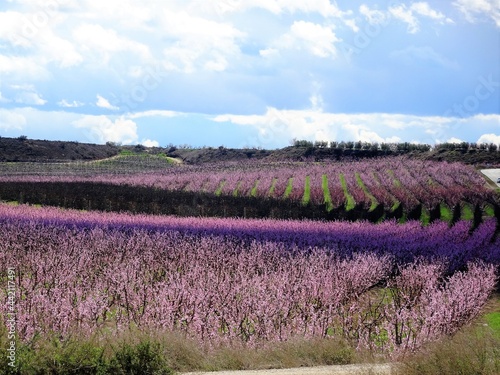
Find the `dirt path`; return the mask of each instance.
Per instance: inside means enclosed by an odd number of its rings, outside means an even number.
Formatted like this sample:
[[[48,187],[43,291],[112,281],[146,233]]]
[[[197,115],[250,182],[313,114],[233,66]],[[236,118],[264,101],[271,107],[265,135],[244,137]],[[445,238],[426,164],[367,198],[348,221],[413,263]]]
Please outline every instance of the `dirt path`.
[[[389,364],[375,364],[371,365],[367,364],[353,364],[351,365],[325,366],[302,368],[281,369],[273,370],[256,370],[234,371],[206,372],[198,372],[184,373],[180,375],[389,375],[393,367]]]

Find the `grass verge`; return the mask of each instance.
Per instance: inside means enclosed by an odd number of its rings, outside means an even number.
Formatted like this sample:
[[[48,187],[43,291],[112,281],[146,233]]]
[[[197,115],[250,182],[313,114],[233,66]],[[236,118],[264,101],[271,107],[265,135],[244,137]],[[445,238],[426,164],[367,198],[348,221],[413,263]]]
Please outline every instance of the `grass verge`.
[[[439,209],[440,207],[440,219],[449,223],[452,223],[453,219],[453,213],[449,206],[444,203],[441,203]]]
[[[500,375],[500,296],[497,292],[488,302],[484,309],[484,313],[468,326],[463,328],[455,335],[429,345],[420,352],[404,361],[396,375],[433,375],[437,374],[444,375]]]
[[[422,208],[422,212],[421,215],[420,220],[423,226],[425,226],[429,225],[430,221],[430,214],[428,210],[424,208]]]
[[[292,191],[293,187],[293,177],[289,178],[284,194],[283,198],[288,198]]]
[[[257,191],[260,180],[256,180],[254,185],[251,190],[250,195],[252,197],[257,197]]]
[[[23,374],[62,374],[121,374],[168,375],[178,372],[285,368],[322,365],[347,364],[355,361],[355,351],[343,341],[332,339],[295,340],[256,347],[239,347],[203,348],[199,343],[174,333],[166,333],[129,331],[116,336],[94,337],[90,338],[76,337],[63,341],[59,340],[56,335],[48,339],[39,338],[29,345],[21,343],[17,348],[17,367],[14,371],[8,364],[6,354],[0,358],[0,375]],[[3,331],[0,337],[0,343],[4,348],[7,344],[7,335]]]
[[[398,375],[434,375],[438,374],[443,375],[496,375],[500,374],[500,338],[493,333],[488,327],[468,327],[451,338],[447,338],[430,346],[420,353],[403,363]]]
[[[362,189],[366,196],[370,199],[371,203],[371,205],[369,209],[369,213],[376,209],[378,205],[378,203],[375,197],[371,194],[366,186],[363,182],[359,173],[356,172],[355,175],[358,186]]]
[[[461,219],[466,221],[470,221],[474,219],[474,209],[471,204],[467,203],[464,203],[462,206],[462,210]]]
[[[302,200],[302,205],[305,206],[309,203],[310,199],[310,192],[311,194],[310,187],[310,176],[306,176],[305,181],[304,192]]]
[[[325,173],[322,177],[322,186],[324,198],[324,200],[326,207],[327,212],[331,212],[334,208],[331,196],[329,189],[328,181],[328,177]]]
[[[216,197],[217,196],[221,196],[222,192],[222,190],[224,186],[226,183],[226,182],[224,179],[219,185],[215,192]]]
[[[346,199],[346,205],[345,209],[346,211],[350,211],[355,208],[356,203],[352,195],[349,193],[347,183],[343,174],[340,174],[339,176],[345,199]]]

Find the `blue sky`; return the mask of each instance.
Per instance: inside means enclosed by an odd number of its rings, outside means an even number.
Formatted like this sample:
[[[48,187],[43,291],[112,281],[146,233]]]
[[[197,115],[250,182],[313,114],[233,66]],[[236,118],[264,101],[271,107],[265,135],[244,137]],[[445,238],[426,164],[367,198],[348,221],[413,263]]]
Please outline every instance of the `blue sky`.
[[[125,144],[214,146],[274,148],[288,146],[293,138],[308,140],[435,143],[449,141],[490,142],[500,144],[500,0],[414,1],[316,0],[7,0],[0,3],[0,136],[103,143],[109,141]]]

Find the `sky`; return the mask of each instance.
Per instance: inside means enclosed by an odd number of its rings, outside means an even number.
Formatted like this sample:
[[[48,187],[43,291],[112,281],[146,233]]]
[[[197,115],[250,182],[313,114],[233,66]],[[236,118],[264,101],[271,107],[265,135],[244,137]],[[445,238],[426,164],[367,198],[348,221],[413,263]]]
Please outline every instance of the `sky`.
[[[500,144],[500,0],[431,0],[427,1],[389,0],[146,0],[0,0],[0,136],[99,143],[142,144],[147,146],[238,147],[279,148],[289,146],[294,139],[318,141],[407,142],[433,144],[447,142],[484,142]]]

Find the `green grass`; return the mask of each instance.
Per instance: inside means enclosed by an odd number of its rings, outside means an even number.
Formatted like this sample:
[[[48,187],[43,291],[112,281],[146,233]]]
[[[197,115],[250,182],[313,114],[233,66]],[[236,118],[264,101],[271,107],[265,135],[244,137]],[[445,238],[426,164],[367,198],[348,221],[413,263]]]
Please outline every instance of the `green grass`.
[[[31,344],[17,343],[17,372],[9,371],[7,355],[0,356],[0,375],[15,374],[29,375],[42,374],[65,375],[76,374],[157,375],[166,375],[178,372],[258,369],[267,368],[284,368],[353,363],[356,359],[355,350],[342,340],[333,338],[304,340],[299,338],[289,340],[285,342],[264,344],[257,347],[227,346],[208,348],[193,340],[185,337],[181,334],[169,332],[144,332],[133,329],[115,335],[110,333],[91,337],[74,335],[69,339],[62,341],[55,335],[49,338],[36,337]],[[7,347],[6,328],[0,328],[0,344],[2,348]]]
[[[322,187],[324,196],[324,200],[326,207],[327,212],[328,212],[332,211],[334,207],[333,204],[331,197],[330,190],[329,192],[328,178],[326,174],[325,173],[322,177]]]
[[[302,200],[302,205],[305,206],[310,202],[310,176],[306,176],[305,181],[304,192]]]
[[[284,197],[285,199],[288,198],[292,191],[293,187],[293,177],[289,178],[286,189],[285,188]]]
[[[430,214],[428,210],[424,208],[422,208],[422,212],[420,218],[420,220],[423,226],[425,226],[429,225],[430,221]]]
[[[473,327],[469,327],[464,329],[455,336],[446,338],[428,346],[411,358],[404,360],[400,370],[395,374],[406,375],[496,375],[500,374],[500,339],[493,336],[491,331],[486,327],[477,328]]]
[[[500,339],[500,312],[491,312],[493,313],[489,313],[485,314],[484,318],[488,325],[492,330],[496,338]]]
[[[223,180],[218,187],[215,192],[215,193],[216,196],[220,196],[222,194],[222,190],[224,186],[227,183],[225,182],[227,181]]]
[[[440,219],[449,223],[451,223],[453,219],[453,213],[449,206],[444,203],[441,203],[440,206]]]
[[[252,189],[251,188],[250,196],[253,197],[257,197],[257,192],[258,186],[260,181],[258,180],[256,180],[254,185]]]
[[[489,217],[493,217],[495,216],[494,207],[490,204],[486,204],[484,207],[483,211],[486,216]]]
[[[490,298],[484,309],[484,313],[467,326],[463,327],[456,335],[445,337],[439,341],[428,345],[418,352],[404,359],[396,375],[433,375],[437,374],[444,375],[500,375],[500,296],[496,294]]]
[[[354,199],[350,193],[348,192],[348,188],[347,183],[343,174],[340,174],[339,176],[345,199],[346,199],[346,205],[345,209],[346,211],[350,211],[354,209],[356,205],[356,203]]]
[[[234,196],[232,197],[237,197],[239,195],[238,191],[240,188],[242,181],[239,181],[237,185],[232,194]]]
[[[209,348],[181,334],[167,331],[140,331],[135,327],[117,334],[109,332],[89,337],[75,334],[62,342],[56,333],[52,336],[37,336],[28,344],[18,342],[16,354],[18,367],[17,372],[9,371],[7,355],[0,356],[0,375],[15,374],[62,374],[120,374],[154,374],[167,375],[175,372],[265,369],[347,364],[371,361],[391,361],[375,353],[357,351],[345,341],[334,336],[325,339],[319,338],[306,340],[297,338],[283,342],[263,344],[256,346],[227,345]],[[417,353],[409,354],[402,358],[393,373],[398,375],[455,374],[473,374],[496,375],[500,373],[500,299],[494,296],[485,308],[487,312],[454,335],[427,345]],[[7,337],[5,325],[0,327],[0,347],[7,348]],[[382,342],[386,339],[382,331],[379,338]],[[380,297],[390,298],[389,294]]]
[[[401,204],[398,200],[397,200],[396,199],[391,207],[390,212],[393,212],[397,210]]]
[[[462,211],[461,218],[463,220],[470,221],[474,219],[474,208],[468,203],[463,203],[462,207]]]
[[[67,375],[74,374],[94,374],[99,375],[112,374],[149,374],[168,375],[174,373],[169,363],[164,344],[154,339],[138,334],[139,339],[120,338],[116,339],[109,337],[107,342],[96,338],[73,338],[63,341],[59,340],[56,336],[43,340],[39,338],[34,339],[33,343],[27,344],[18,343],[16,349],[16,365],[15,369],[9,366],[6,354],[0,357],[0,374],[4,375],[17,374],[29,375],[42,374]],[[0,338],[1,347],[6,347],[6,335],[2,334]]]
[[[128,150],[124,149],[126,150],[121,150],[119,153],[120,156],[132,156],[137,154],[130,150]]]
[[[278,180],[277,178],[274,178],[272,181],[268,194],[268,196],[272,196],[274,192],[276,184]]]
[[[360,188],[362,189],[365,194],[370,200],[371,201],[371,205],[369,209],[369,213],[376,209],[379,204],[375,197],[371,194],[366,186],[363,182],[359,173],[355,173],[357,183]]]

